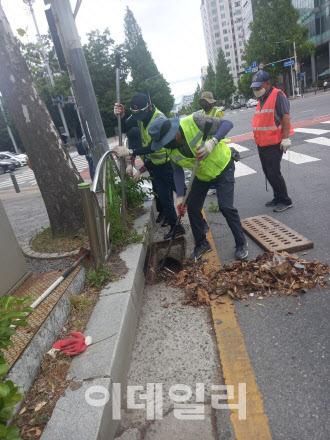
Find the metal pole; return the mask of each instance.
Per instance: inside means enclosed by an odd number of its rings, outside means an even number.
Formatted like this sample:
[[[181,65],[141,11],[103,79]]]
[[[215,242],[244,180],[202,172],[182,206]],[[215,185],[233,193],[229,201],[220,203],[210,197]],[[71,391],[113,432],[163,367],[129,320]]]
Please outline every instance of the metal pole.
[[[90,183],[86,182],[78,184],[78,188],[81,192],[83,207],[87,228],[90,244],[94,265],[96,269],[101,268],[104,264],[104,262],[100,252],[100,245],[97,232],[97,227],[95,215],[91,196],[90,187]]]
[[[41,47],[41,49],[42,59],[47,71],[51,86],[53,89],[55,85],[53,75],[51,70],[50,67],[47,56],[45,52],[44,47],[41,40],[41,36],[39,30],[35,16],[32,4],[33,4],[34,0],[23,0],[29,7],[33,19],[37,34],[38,40],[38,42]],[[67,139],[67,143],[71,146],[71,140],[69,132],[63,111],[61,104],[62,103],[57,103],[57,106],[61,119],[65,131],[65,135]]]
[[[69,0],[50,0],[50,2],[56,25],[66,61],[70,77],[79,109],[84,130],[89,145],[90,145],[95,166],[104,152],[109,151],[109,147],[103,125],[96,98],[81,43]]]
[[[293,98],[295,96],[294,85],[294,78],[292,65],[290,66],[291,68],[291,74],[292,90],[292,94]]]
[[[124,224],[126,227],[126,207],[127,201],[126,203],[125,178],[125,174],[126,162],[125,158],[119,158],[120,166],[120,175],[121,183],[122,205],[122,210],[121,212]],[[117,52],[115,55],[116,69],[116,102],[120,104],[120,53]],[[122,136],[121,117],[122,116],[118,115],[118,129],[119,145],[122,146]]]
[[[5,112],[2,105],[1,98],[0,101],[0,108],[2,112],[4,120],[6,124],[8,133],[11,140],[13,144],[15,151],[17,154],[19,153],[17,145],[11,130],[8,124],[8,122],[6,118]]]
[[[10,171],[10,176],[14,186],[16,193],[20,193],[20,189],[17,182],[16,178],[13,172],[14,171]]]
[[[294,51],[295,65],[295,71],[296,83],[296,87],[298,91],[299,96],[300,95],[300,91],[298,77],[298,65],[297,61],[296,46],[294,41],[293,44]]]

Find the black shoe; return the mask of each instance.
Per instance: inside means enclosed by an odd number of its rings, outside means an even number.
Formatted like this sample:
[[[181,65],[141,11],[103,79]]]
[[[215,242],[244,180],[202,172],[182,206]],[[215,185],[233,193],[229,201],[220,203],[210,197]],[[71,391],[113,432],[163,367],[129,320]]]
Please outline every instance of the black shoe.
[[[236,246],[235,257],[237,260],[241,260],[245,259],[248,255],[248,249],[247,244],[242,245]]]
[[[183,226],[180,224],[179,224],[176,231],[175,235],[175,239],[176,238],[185,234],[185,230]],[[164,240],[169,240],[173,237],[174,227],[172,227],[168,233],[164,236]]]
[[[202,244],[198,245],[196,245],[194,250],[190,256],[189,257],[189,258],[191,261],[198,260],[202,257],[203,254],[211,251],[212,249],[212,247],[208,241],[207,241]]]
[[[205,222],[204,228],[204,232],[206,236],[207,234],[210,229],[207,222]]]
[[[156,223],[160,223],[164,220],[166,216],[165,217],[165,213],[161,212],[160,212],[157,217],[156,219]]]
[[[287,209],[291,208],[293,205],[292,203],[288,204],[278,203],[274,209],[272,210],[275,212],[281,212],[286,210]]]
[[[270,201],[265,203],[265,206],[268,207],[273,207],[277,206],[278,202],[277,203],[275,199],[273,199]]]
[[[165,227],[169,225],[168,223],[168,219],[165,217],[161,225],[161,227]]]

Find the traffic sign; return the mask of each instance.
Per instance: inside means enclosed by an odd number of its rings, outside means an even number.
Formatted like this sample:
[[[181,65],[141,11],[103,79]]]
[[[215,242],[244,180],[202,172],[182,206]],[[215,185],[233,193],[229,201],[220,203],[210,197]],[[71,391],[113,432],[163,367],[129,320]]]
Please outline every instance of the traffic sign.
[[[259,67],[259,68],[261,71],[264,67],[264,63],[260,63],[258,67]]]
[[[258,71],[258,67],[257,66],[252,68],[252,72],[257,72]]]
[[[284,67],[288,67],[289,66],[294,65],[294,60],[289,60],[291,61],[285,61],[284,63]]]
[[[251,66],[252,68],[256,68],[258,65],[258,61],[257,63],[256,61],[252,63]]]
[[[249,66],[247,68],[247,73],[251,73],[252,72],[252,68],[253,67]]]

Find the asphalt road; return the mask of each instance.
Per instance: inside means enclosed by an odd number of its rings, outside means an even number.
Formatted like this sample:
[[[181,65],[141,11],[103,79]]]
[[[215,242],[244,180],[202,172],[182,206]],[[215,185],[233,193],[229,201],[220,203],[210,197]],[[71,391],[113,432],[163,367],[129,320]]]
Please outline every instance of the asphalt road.
[[[264,409],[268,417],[273,440],[324,440],[329,438],[329,428],[327,406],[329,399],[327,384],[329,380],[328,367],[329,303],[327,290],[314,289],[299,297],[273,298],[262,301],[262,306],[257,306],[257,300],[250,301],[255,310],[245,306],[245,302],[235,304],[238,322],[243,333],[247,349],[260,391],[263,395]],[[242,159],[237,168],[235,203],[242,219],[248,217],[267,213],[314,242],[314,247],[301,257],[309,260],[316,259],[329,263],[329,219],[330,117],[327,122],[299,129],[292,137],[292,147],[288,153],[288,160],[282,160],[282,169],[294,207],[282,213],[276,213],[264,206],[265,202],[272,199],[272,191],[266,192],[264,178],[254,140],[239,142],[239,146],[246,148],[241,154]],[[217,204],[215,195],[206,198],[205,209],[221,263],[233,262],[234,244],[229,228],[221,214],[207,212],[210,202]],[[296,122],[330,114],[330,93],[320,94],[291,102],[292,121]],[[250,132],[249,124],[253,112],[239,112],[229,117],[230,112],[226,112],[226,117],[234,122],[233,134],[237,135]],[[264,251],[248,237],[250,259]],[[322,131],[306,133],[309,129]],[[243,175],[250,170],[255,172]]]

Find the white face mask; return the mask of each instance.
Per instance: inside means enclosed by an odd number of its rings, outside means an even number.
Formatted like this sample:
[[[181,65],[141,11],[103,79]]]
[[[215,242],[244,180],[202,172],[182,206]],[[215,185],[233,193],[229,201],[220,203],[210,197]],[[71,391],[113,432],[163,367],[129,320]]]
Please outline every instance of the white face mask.
[[[261,98],[266,92],[265,88],[263,88],[263,89],[255,91],[254,92],[254,93],[257,98]]]

